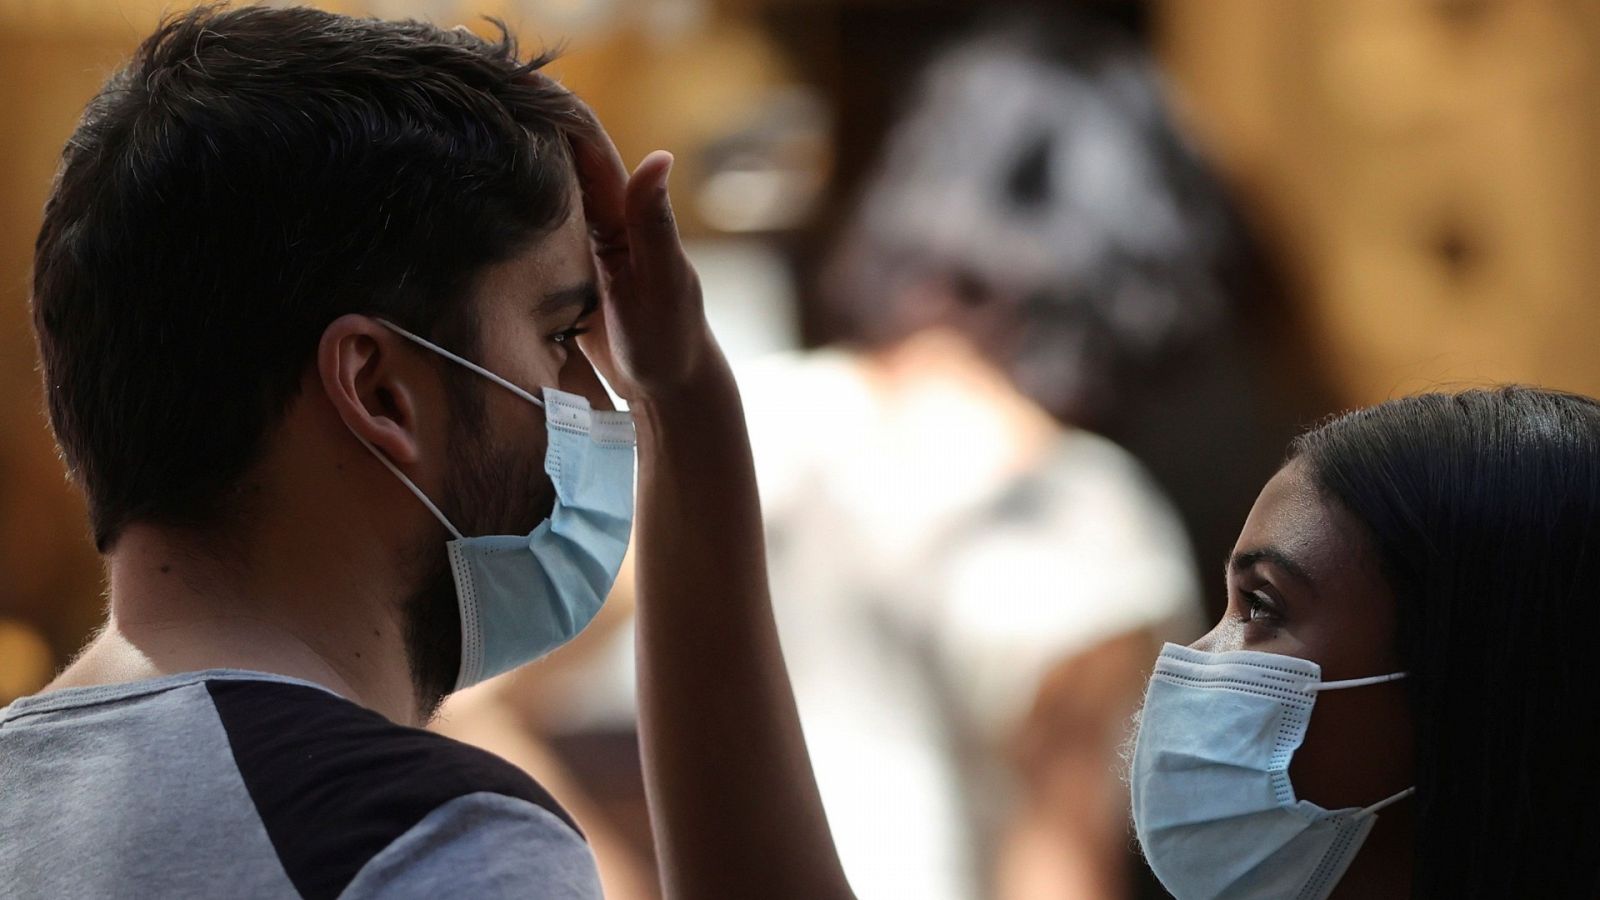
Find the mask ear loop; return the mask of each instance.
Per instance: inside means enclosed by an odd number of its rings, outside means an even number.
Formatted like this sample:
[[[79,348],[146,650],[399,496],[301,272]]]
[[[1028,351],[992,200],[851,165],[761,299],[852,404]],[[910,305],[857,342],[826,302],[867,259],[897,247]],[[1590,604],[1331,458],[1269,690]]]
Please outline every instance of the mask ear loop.
[[[1386,675],[1322,682],[1306,686],[1307,690],[1314,692],[1325,690],[1346,689],[1392,682],[1406,678],[1409,673],[1401,672]],[[1361,809],[1357,815],[1375,814],[1391,805],[1415,794],[1416,789],[1414,786],[1403,790],[1387,798]]]
[[[410,490],[446,528],[456,540],[464,540],[464,536],[449,520],[435,504],[422,492],[419,487],[380,451],[362,436],[351,429],[352,435],[364,446]]]
[[[394,332],[421,346],[465,367],[474,372],[495,382],[536,406],[544,407],[544,401],[506,379],[452,352],[385,319],[377,318],[378,322]]]
[[[376,318],[380,324],[422,347],[440,355],[498,384],[534,405],[543,408],[546,404],[540,399],[506,379],[448,350],[385,319]],[[414,482],[374,446],[351,428],[352,435],[405,485],[447,529],[456,540],[465,540],[464,536]]]
[[[1415,794],[1416,789],[1414,786],[1401,791],[1394,795],[1360,810],[1359,815],[1374,814],[1401,800],[1411,796]]]
[[[1323,682],[1307,685],[1305,689],[1314,692],[1325,690],[1352,688],[1391,682],[1408,677],[1406,671],[1387,675]]]

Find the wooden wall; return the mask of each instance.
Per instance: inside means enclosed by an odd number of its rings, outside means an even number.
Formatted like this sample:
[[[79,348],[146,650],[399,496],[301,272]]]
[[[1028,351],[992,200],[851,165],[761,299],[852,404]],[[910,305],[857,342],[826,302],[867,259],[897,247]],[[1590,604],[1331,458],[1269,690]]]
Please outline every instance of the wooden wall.
[[[81,108],[130,45],[133,26],[72,28],[73,4],[0,0],[0,703],[32,690],[81,642],[100,616],[100,567],[89,541],[81,497],[66,481],[44,421],[27,301],[32,248],[41,210],[61,148]]]
[[[1575,0],[1168,0],[1159,6],[1162,51],[1197,131],[1245,192],[1287,264],[1320,358],[1346,402],[1360,404],[1444,384],[1486,380],[1531,382],[1600,394],[1600,302],[1595,291],[1600,268],[1600,3]]]

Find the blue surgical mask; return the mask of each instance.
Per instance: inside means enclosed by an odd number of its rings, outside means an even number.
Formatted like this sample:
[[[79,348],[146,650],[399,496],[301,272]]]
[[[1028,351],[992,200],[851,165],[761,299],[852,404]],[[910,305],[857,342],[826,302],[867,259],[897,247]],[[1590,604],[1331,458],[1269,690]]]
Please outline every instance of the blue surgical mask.
[[[1161,882],[1178,900],[1272,898],[1319,900],[1329,895],[1363,843],[1381,809],[1413,793],[1414,787],[1364,808],[1329,810],[1297,798],[1289,780],[1290,759],[1303,740],[1318,693],[1403,679],[1405,673],[1331,682],[1321,682],[1319,664],[1299,658],[1255,651],[1206,652],[1168,643],[1158,658],[1144,704],[1131,772],[1134,825],[1145,857]]]
[[[390,322],[381,323],[413,342],[491,380],[544,411],[548,440],[544,466],[556,492],[552,514],[528,535],[465,536],[411,480],[365,439],[356,437],[414,493],[455,538],[446,544],[461,620],[461,663],[454,689],[463,689],[535,659],[571,640],[594,619],[614,583],[627,548],[632,523],[635,432],[629,412],[593,410],[586,398],[547,387],[542,400],[503,378]]]

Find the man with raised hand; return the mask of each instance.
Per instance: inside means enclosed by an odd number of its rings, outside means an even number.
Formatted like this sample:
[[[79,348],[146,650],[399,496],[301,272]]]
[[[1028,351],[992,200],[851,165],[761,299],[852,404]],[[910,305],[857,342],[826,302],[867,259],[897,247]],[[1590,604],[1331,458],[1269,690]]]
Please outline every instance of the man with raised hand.
[[[500,759],[419,729],[446,694],[542,655],[575,635],[599,609],[635,528],[646,773],[668,897],[847,897],[810,774],[767,603],[758,505],[738,394],[702,313],[698,283],[680,248],[665,189],[671,156],[652,153],[630,177],[589,110],[519,57],[514,44],[418,24],[358,20],[306,8],[203,9],[168,19],[91,103],[66,149],[37,243],[32,303],[52,425],[73,478],[82,486],[109,580],[106,626],[46,691],[0,711],[0,893],[28,896],[597,897],[600,887],[580,831],[552,797]],[[631,413],[612,411],[594,368],[630,403]]]

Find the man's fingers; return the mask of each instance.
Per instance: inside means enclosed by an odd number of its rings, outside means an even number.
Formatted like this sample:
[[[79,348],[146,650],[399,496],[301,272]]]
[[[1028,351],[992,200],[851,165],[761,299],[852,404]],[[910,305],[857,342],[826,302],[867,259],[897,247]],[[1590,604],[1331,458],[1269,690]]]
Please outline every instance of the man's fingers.
[[[625,248],[626,225],[625,200],[628,181],[627,171],[618,152],[611,139],[587,105],[577,100],[580,112],[590,123],[590,134],[572,140],[574,160],[588,226],[600,252],[604,255]]]
[[[674,160],[670,153],[658,150],[651,153],[641,162],[628,183],[625,201],[626,228],[635,271],[647,280],[662,284],[677,283],[684,260],[666,182]]]

